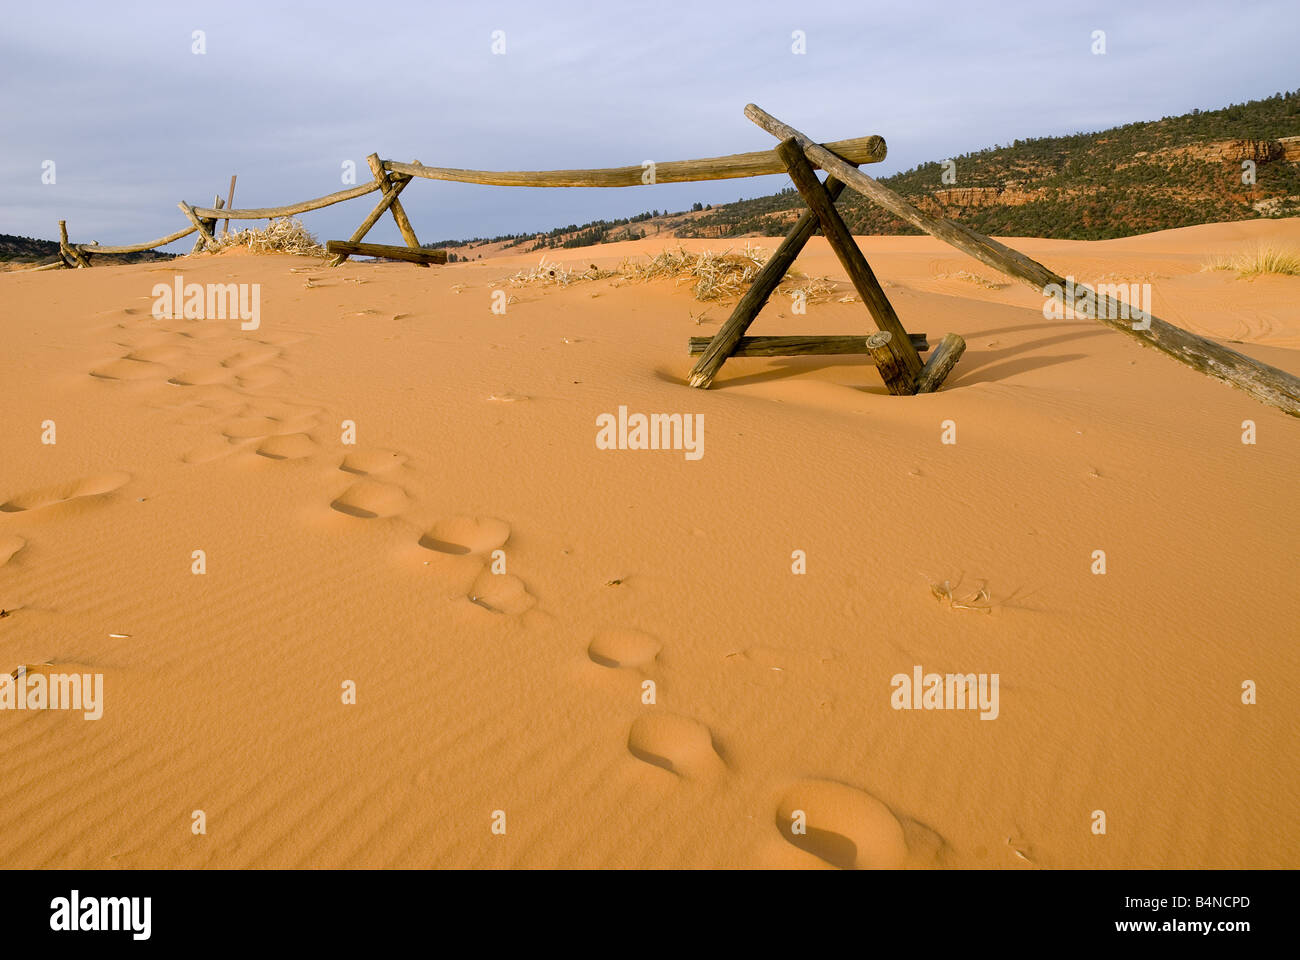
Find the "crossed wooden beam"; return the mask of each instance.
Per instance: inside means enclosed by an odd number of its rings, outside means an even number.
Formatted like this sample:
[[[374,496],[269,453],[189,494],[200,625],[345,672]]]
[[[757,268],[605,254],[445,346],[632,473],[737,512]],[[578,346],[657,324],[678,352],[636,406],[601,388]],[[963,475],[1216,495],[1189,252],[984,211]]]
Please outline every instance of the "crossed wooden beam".
[[[329,241],[326,246],[327,252],[336,254],[329,266],[338,266],[354,254],[400,259],[426,267],[433,263],[446,263],[448,253],[444,250],[425,251],[420,245],[418,239],[398,197],[412,179],[410,175],[397,174],[387,170],[376,152],[365,158],[375,180],[382,192],[382,197],[348,241]],[[363,243],[364,237],[385,213],[390,212],[406,244],[407,248]]]
[[[868,355],[877,367],[890,394],[902,396],[937,390],[965,349],[965,341],[955,333],[946,334],[927,362],[922,362],[917,348],[926,349],[925,335],[910,335],[904,328],[880,284],[834,205],[845,185],[831,174],[822,184],[798,140],[794,136],[784,138],[776,150],[807,208],[712,339],[691,338],[691,352],[702,354],[688,375],[691,387],[708,388],[726,361],[733,356],[778,356],[859,353]],[[820,230],[829,243],[879,330],[869,337],[743,337],[810,238]]]

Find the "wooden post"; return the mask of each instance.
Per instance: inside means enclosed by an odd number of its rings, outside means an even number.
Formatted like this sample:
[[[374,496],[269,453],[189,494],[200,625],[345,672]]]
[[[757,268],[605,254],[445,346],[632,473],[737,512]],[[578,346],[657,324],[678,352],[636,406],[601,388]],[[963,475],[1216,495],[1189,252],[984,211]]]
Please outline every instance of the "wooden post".
[[[865,345],[875,363],[885,385],[892,395],[901,396],[909,396],[915,392],[915,380],[906,373],[896,351],[892,347],[893,334],[889,331],[880,331],[866,338]]]
[[[232,175],[230,182],[228,196],[225,205],[225,209],[230,209],[233,205],[233,195],[235,190],[236,180],[236,175]],[[221,233],[222,237],[228,236],[230,220],[227,218],[223,224]]]
[[[191,252],[196,252],[204,241],[211,244],[215,245],[215,240],[208,228],[205,221],[201,220],[196,214],[194,208],[185,201],[181,201],[177,204],[185,214],[191,221],[197,229],[200,235],[200,239],[196,243],[195,250]]]
[[[928,393],[937,391],[966,348],[965,339],[954,333],[949,333],[944,336],[935,350],[928,359],[917,382],[917,394]]]
[[[995,269],[1021,281],[1064,304],[1065,279],[1029,257],[954,221],[928,216],[896,193],[751,103],[745,109],[746,116],[778,139],[795,138],[806,157],[891,213]],[[1300,418],[1300,377],[1256,360],[1152,316],[1135,328],[1126,305],[1113,298],[1087,290],[1081,295],[1094,320],[1156,348],[1208,376],[1237,387],[1266,404]]]
[[[90,264],[88,260],[82,253],[69,243],[65,220],[58,221],[60,238],[59,242],[60,253],[70,265],[75,264],[77,268],[89,268]]]
[[[709,387],[727,359],[732,356],[737,345],[808,241],[818,230],[818,219],[810,209],[802,215],[736,305],[731,315],[718,331],[691,370],[688,381],[690,386],[705,389]],[[832,202],[844,188],[843,184],[829,177],[825,189]]]
[[[915,390],[909,385],[921,371],[922,364],[892,306],[835,207],[795,138],[787,138],[776,149],[786,163],[791,178],[811,210],[817,215],[822,232],[844,268],[879,329],[894,335],[886,344],[897,356],[900,367],[908,382],[905,391],[909,395]],[[891,393],[904,388],[904,381],[900,380],[891,385]]]
[[[376,182],[381,186],[382,196],[380,200],[350,238],[349,243],[360,243],[387,210],[395,206],[401,210],[397,197],[411,180],[409,176],[389,176],[379,163],[378,154],[372,154],[367,159]],[[349,258],[349,253],[340,253],[330,262],[329,266],[338,266]],[[409,228],[409,221],[402,210],[402,218]],[[419,249],[418,241],[413,248]],[[400,230],[402,221],[398,221]],[[397,213],[393,217],[397,221]]]

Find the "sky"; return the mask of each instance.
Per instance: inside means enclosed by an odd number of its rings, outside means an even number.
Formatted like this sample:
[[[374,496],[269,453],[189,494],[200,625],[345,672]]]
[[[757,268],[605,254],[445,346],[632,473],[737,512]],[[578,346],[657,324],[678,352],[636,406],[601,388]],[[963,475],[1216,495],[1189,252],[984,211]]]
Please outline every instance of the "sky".
[[[237,173],[236,207],[280,206],[345,189],[344,164],[355,163],[357,182],[368,180],[367,154],[440,166],[506,170],[605,167],[720,155],[775,146],[741,111],[751,101],[818,141],[881,134],[889,145],[888,159],[866,170],[878,177],[1015,139],[1089,131],[1257,98],[1300,87],[1300,1],[1243,2],[872,2],[562,2],[420,2],[104,2],[19,3],[4,0],[0,30],[0,233],[56,239],[58,219],[66,219],[73,242],[137,243],[184,227],[177,200],[208,206]],[[605,189],[495,187],[417,180],[401,197],[421,241],[494,236],[770,194],[790,184],[783,175],[749,179]],[[348,238],[377,198],[368,196],[304,215],[304,223],[320,240]],[[366,237],[374,243],[402,242],[387,216]],[[1105,53],[1095,53],[1095,31],[1104,31]],[[167,249],[185,253],[192,237]]]

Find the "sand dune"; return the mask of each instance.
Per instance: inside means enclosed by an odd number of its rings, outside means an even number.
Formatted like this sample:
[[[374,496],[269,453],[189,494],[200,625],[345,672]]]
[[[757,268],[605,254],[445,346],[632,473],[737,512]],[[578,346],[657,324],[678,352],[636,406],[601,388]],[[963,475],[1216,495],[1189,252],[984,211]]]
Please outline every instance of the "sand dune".
[[[333,270],[290,256],[200,256],[176,262],[1,276],[3,454],[0,490],[0,668],[104,674],[103,718],[62,711],[0,711],[0,863],[45,867],[568,866],[924,867],[1293,866],[1300,843],[1296,704],[1297,423],[1283,415],[1088,320],[1045,321],[1039,296],[929,238],[868,237],[860,241],[908,330],[964,335],[969,348],[940,394],[890,398],[873,369],[850,357],[731,360],[710,392],[687,389],[687,337],[713,333],[730,308],[698,304],[682,286],[617,280],[514,289],[505,315],[491,312],[493,287],[538,254],[432,268],[352,262]],[[1009,240],[1064,275],[1152,283],[1155,314],[1287,370],[1300,371],[1300,279],[1202,271],[1206,259],[1263,241],[1300,245],[1300,220],[1211,225],[1101,243]],[[892,708],[891,678],[918,665],[940,673],[998,673],[999,715]],[[619,410],[705,415],[705,455],[596,448],[596,417]],[[261,283],[261,321],[153,319],[151,288],[180,272],[188,283]],[[834,298],[797,316],[786,301],[769,305],[751,334],[870,332],[863,305]],[[605,267],[664,245],[646,240],[556,255]],[[798,261],[808,274],[845,277],[820,237]],[[1258,704],[1241,703],[1243,681],[1258,683]],[[1243,420],[1256,423],[1257,443],[1242,444]],[[1106,575],[1092,573],[1094,550],[1106,551]]]

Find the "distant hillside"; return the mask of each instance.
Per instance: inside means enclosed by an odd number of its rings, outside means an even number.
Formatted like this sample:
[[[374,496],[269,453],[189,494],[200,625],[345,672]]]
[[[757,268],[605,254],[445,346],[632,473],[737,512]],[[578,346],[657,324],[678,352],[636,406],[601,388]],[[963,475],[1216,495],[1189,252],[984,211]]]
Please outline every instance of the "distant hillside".
[[[1299,90],[1250,102],[1091,133],[1021,140],[953,158],[955,182],[944,182],[944,161],[935,161],[879,180],[928,212],[956,219],[985,234],[1080,239],[1105,239],[1211,222],[1300,215],[1300,94]],[[571,225],[546,233],[435,244],[472,259],[480,247],[492,253],[582,246],[660,233],[668,237],[731,237],[783,234],[804,206],[791,187],[773,195],[672,214],[655,211],[627,220]],[[914,234],[918,232],[850,190],[843,193],[838,207],[854,234]],[[1241,183],[1245,160],[1255,162],[1255,185]]]
[[[11,266],[52,262],[59,258],[59,244],[55,241],[43,240],[20,236],[0,234],[0,264],[6,264]],[[173,254],[148,251],[138,253],[118,255],[97,255],[92,262],[103,263],[129,263],[173,259]]]

